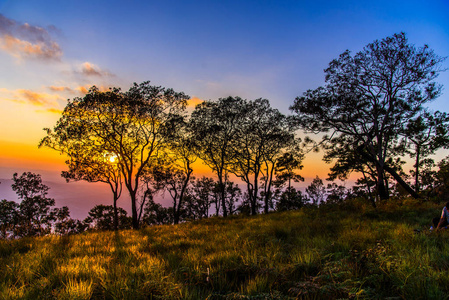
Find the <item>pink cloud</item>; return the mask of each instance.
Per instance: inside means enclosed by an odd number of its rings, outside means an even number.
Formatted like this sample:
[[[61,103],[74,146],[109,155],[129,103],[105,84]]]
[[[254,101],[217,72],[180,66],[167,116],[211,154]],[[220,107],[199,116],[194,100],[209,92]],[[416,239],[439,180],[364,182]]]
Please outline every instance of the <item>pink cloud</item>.
[[[99,77],[108,76],[114,76],[114,75],[106,71],[102,70],[97,66],[93,64],[88,62],[84,62],[81,66],[81,74],[85,75],[86,76],[95,76]]]
[[[53,39],[47,29],[38,26],[34,26],[27,23],[21,24],[0,14],[0,49],[18,58],[31,58],[49,60],[59,60],[62,55],[62,51],[59,45]],[[50,28],[52,32],[56,31],[55,27],[51,26]]]

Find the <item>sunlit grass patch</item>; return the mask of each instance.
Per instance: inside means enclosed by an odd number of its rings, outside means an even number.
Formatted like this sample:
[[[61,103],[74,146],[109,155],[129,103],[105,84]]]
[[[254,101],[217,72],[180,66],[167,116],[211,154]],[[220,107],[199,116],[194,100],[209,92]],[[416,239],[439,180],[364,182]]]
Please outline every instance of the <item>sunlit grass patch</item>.
[[[5,282],[0,285],[0,299],[9,299],[7,300],[23,299],[25,295],[26,287],[27,286],[23,285],[11,284],[11,282]]]
[[[85,300],[91,299],[93,292],[93,285],[92,281],[86,281],[73,279],[69,279],[64,285],[65,287],[63,291],[58,295],[58,298],[62,299]]]

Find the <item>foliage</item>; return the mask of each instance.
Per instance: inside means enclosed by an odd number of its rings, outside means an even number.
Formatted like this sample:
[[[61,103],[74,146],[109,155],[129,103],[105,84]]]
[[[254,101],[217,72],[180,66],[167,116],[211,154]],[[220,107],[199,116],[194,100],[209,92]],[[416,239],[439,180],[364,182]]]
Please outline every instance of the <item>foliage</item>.
[[[14,229],[14,235],[20,237],[27,236],[44,235],[50,233],[52,224],[55,219],[55,211],[50,208],[55,205],[55,200],[47,197],[49,187],[42,183],[41,175],[29,172],[25,172],[19,176],[14,172],[13,179],[14,182],[11,187],[16,193],[21,201],[19,205],[19,211],[18,222]]]
[[[449,133],[448,129],[449,123],[449,117],[446,113],[442,113],[438,111],[432,114],[426,111],[417,117],[409,120],[406,129],[405,134],[406,144],[407,142],[411,145],[406,148],[411,157],[415,159],[414,170],[410,171],[415,178],[414,188],[417,193],[420,191],[420,181],[426,189],[426,183],[429,183],[428,177],[432,167],[433,167],[433,160],[427,157],[435,153],[439,149],[443,147],[446,148],[449,146]]]
[[[313,132],[331,132],[323,137],[322,143],[329,143],[333,145],[343,145],[342,150],[356,153],[355,159],[362,164],[371,163],[375,166],[377,191],[381,199],[387,199],[389,195],[385,185],[385,172],[389,172],[411,195],[418,196],[401,177],[393,167],[389,165],[389,160],[395,161],[401,134],[406,134],[406,123],[420,112],[425,104],[439,96],[442,88],[433,81],[441,70],[440,66],[444,58],[439,57],[427,46],[417,48],[409,43],[404,33],[400,33],[369,44],[361,51],[353,55],[347,50],[331,62],[326,70],[326,86],[305,92],[302,97],[297,97],[291,108],[297,115],[297,123],[302,129]]]
[[[317,176],[312,180],[312,181],[310,185],[306,188],[306,192],[313,205],[319,205],[325,201],[326,199],[326,189],[322,180]]]
[[[4,239],[9,237],[14,230],[19,221],[19,205],[15,202],[4,199],[0,201],[0,238]]]
[[[0,238],[17,238],[29,236],[41,236],[49,234],[54,230],[55,233],[62,234],[80,233],[86,229],[82,222],[70,218],[70,213],[68,207],[54,208],[55,200],[47,197],[49,187],[42,183],[41,175],[29,172],[24,172],[22,175],[14,174],[12,188],[18,196],[20,203],[4,200],[0,201]]]
[[[104,205],[100,204],[95,206],[88,212],[88,217],[83,221],[91,226],[95,229],[100,230],[114,230],[114,207],[110,205]],[[126,229],[131,227],[131,221],[129,217],[127,217],[127,212],[122,208],[118,208],[118,229]]]
[[[296,138],[288,118],[277,110],[271,107],[267,99],[246,100],[238,97],[221,98],[217,102],[206,101],[196,107],[190,120],[190,127],[193,133],[199,157],[217,174],[221,209],[225,217],[233,207],[227,207],[226,185],[228,180],[228,174],[232,173],[245,183],[247,199],[251,213],[255,216],[258,212],[259,201],[263,202],[264,213],[268,213],[273,204],[273,196],[274,176],[283,177],[283,181],[300,178],[294,173],[294,169],[300,169],[303,154],[298,146],[300,140]]]
[[[228,177],[229,168],[234,155],[232,145],[236,138],[240,121],[242,117],[242,111],[244,100],[239,97],[229,97],[227,98],[221,98],[216,101],[205,101],[197,105],[191,115],[189,123],[196,145],[197,154],[202,161],[217,175],[219,192],[218,194],[223,217],[228,215],[226,204],[226,200],[225,190]]]
[[[94,86],[89,91],[83,98],[76,98],[69,100],[61,116],[53,130],[46,128],[47,136],[42,139],[39,146],[48,146],[69,156],[68,166],[73,170],[73,162],[79,160],[83,162],[94,160],[101,166],[101,172],[98,176],[110,182],[114,192],[120,189],[121,179],[130,194],[132,212],[133,228],[139,228],[139,212],[138,193],[142,184],[142,180],[147,168],[151,167],[166,151],[168,144],[172,139],[178,123],[182,120],[188,97],[183,93],[178,93],[173,90],[151,85],[147,81],[140,84],[134,84],[126,93],[117,88],[112,88],[104,93]],[[88,163],[76,169],[75,173],[80,174],[84,168],[90,168],[84,173],[88,176],[97,175],[96,171],[91,170]],[[105,155],[112,154],[116,159],[115,167],[109,167],[108,162],[104,162]],[[144,203],[139,203],[142,208]],[[114,207],[116,201],[114,196]]]
[[[276,210],[278,211],[297,210],[301,208],[306,204],[307,200],[299,189],[295,189],[294,187],[290,187],[286,189],[286,190],[282,192],[276,205]]]
[[[161,204],[154,202],[153,198],[150,198],[146,203],[144,209],[144,213],[142,217],[142,223],[146,226],[152,225],[173,224],[173,213],[171,213],[169,209],[163,207]]]

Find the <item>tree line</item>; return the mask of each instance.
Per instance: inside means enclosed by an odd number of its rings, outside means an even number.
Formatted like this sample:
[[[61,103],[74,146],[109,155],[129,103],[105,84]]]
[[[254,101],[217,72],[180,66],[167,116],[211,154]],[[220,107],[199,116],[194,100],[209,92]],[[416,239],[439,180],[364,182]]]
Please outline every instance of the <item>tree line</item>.
[[[101,91],[93,86],[85,96],[70,99],[53,129],[48,128],[39,146],[49,147],[66,155],[68,170],[61,173],[68,180],[83,180],[108,184],[112,194],[113,229],[119,226],[119,209],[117,203],[124,189],[129,194],[131,203],[131,227],[139,228],[146,216],[164,211],[153,200],[157,193],[164,191],[172,198],[169,217],[172,223],[183,221],[188,211],[197,216],[208,216],[211,202],[215,204],[215,214],[225,217],[236,212],[237,207],[251,214],[267,213],[283,201],[304,198],[292,183],[304,179],[298,174],[307,151],[323,149],[325,162],[333,163],[328,179],[347,179],[350,174],[355,172],[361,175],[356,188],[359,194],[362,190],[373,206],[395,194],[399,187],[416,198],[435,188],[434,173],[435,162],[428,157],[439,149],[449,147],[447,113],[429,110],[424,106],[441,95],[442,87],[434,81],[443,68],[443,59],[426,46],[418,48],[409,43],[403,32],[369,44],[353,56],[348,50],[330,62],[325,72],[325,85],[297,97],[291,106],[292,115],[285,115],[272,107],[267,99],[246,100],[239,97],[230,97],[203,101],[189,114],[186,94],[145,82],[133,85],[127,92],[117,88]],[[216,179],[194,179],[193,168],[194,162],[207,164]],[[311,185],[308,201],[318,203],[326,189],[318,177]],[[410,183],[402,167],[406,156],[412,157],[415,162],[413,172],[414,182]],[[297,137],[301,131],[306,133],[320,133],[322,137],[320,141]],[[208,188],[214,196],[208,199],[201,189],[209,180],[213,181]],[[244,193],[230,180],[235,177],[245,184]],[[334,184],[331,200],[344,189]]]

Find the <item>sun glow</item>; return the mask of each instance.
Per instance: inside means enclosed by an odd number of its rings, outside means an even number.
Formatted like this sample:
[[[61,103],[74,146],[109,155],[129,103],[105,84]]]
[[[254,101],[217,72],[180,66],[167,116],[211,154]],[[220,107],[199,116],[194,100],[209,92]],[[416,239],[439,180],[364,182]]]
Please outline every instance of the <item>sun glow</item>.
[[[111,152],[108,152],[104,154],[104,157],[105,161],[109,162],[110,163],[116,163],[118,160],[118,156],[116,154]]]

